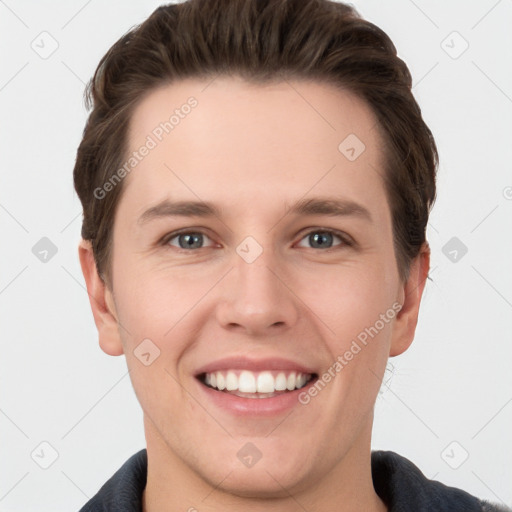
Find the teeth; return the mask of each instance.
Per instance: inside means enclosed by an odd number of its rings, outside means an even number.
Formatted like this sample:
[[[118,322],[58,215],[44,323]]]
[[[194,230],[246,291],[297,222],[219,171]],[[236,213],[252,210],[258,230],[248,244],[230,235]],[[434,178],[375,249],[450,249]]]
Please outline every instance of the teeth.
[[[255,377],[253,373],[248,371],[242,371],[239,377],[238,390],[242,392],[252,393],[256,392],[256,381]]]
[[[271,393],[275,391],[274,378],[270,372],[263,372],[258,375],[257,380],[257,393]]]
[[[287,379],[285,374],[281,372],[277,376],[275,380],[275,390],[278,391],[282,391],[286,390],[287,386]]]
[[[224,376],[221,372],[217,372],[216,377],[216,387],[220,390],[221,390],[225,389],[226,385],[225,384],[225,380]]]
[[[218,371],[205,374],[204,381],[208,386],[221,390],[230,391],[238,391],[244,393],[252,393],[271,394],[277,391],[292,391],[303,387],[311,380],[312,375],[293,371],[289,372],[280,371],[276,372],[267,371],[259,372],[230,370],[226,371]]]
[[[306,377],[304,374],[300,374],[297,376],[296,383],[296,387],[298,388],[302,388],[306,383]]]
[[[291,391],[294,389],[295,389],[296,379],[296,375],[295,373],[291,373],[288,377],[287,382],[287,388],[290,392]]]
[[[238,379],[235,373],[231,372],[227,372],[226,381],[226,390],[230,391],[239,389],[238,388]]]

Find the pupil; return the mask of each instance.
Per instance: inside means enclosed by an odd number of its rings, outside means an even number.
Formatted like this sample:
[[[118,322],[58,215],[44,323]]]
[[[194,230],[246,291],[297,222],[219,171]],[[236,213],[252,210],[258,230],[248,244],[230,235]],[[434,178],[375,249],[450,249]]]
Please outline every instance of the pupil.
[[[318,247],[324,247],[326,244],[321,241],[331,236],[329,233],[320,232],[322,233],[320,234],[316,233],[312,235],[313,242],[312,245],[317,244],[319,243]]]
[[[190,234],[181,235],[180,240],[180,246],[183,248],[189,248],[193,246],[196,247],[200,247],[200,243],[202,235],[198,233],[196,234],[188,235]],[[185,239],[186,240],[182,245],[181,240]]]

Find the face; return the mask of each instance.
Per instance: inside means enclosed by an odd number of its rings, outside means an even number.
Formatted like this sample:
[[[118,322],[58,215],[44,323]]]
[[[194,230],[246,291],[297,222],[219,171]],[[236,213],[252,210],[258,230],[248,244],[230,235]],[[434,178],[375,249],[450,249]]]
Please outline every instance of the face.
[[[404,351],[412,340],[427,262],[411,272],[408,283],[400,282],[393,245],[392,220],[383,182],[383,147],[371,108],[352,94],[318,82],[297,81],[253,86],[235,77],[217,78],[211,83],[191,79],[163,87],[148,95],[133,114],[129,136],[130,153],[138,151],[137,164],[126,177],[114,224],[112,262],[112,292],[104,290],[109,310],[99,327],[101,347],[109,354],[125,354],[133,385],[143,410],[148,449],[213,486],[247,495],[277,495],[302,489],[339,472],[343,461],[355,460],[369,448],[374,405],[388,357]],[[172,129],[164,123],[177,108]]]

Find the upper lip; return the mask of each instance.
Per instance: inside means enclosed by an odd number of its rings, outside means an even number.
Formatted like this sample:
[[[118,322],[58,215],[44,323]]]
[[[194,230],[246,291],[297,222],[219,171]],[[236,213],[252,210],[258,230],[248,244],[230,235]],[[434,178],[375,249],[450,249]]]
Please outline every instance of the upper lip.
[[[258,358],[251,359],[244,355],[235,356],[237,355],[216,360],[199,368],[196,372],[196,376],[207,373],[232,369],[236,369],[253,371],[276,370],[283,370],[294,371],[306,374],[314,374],[315,370],[308,366],[291,360],[276,357]]]

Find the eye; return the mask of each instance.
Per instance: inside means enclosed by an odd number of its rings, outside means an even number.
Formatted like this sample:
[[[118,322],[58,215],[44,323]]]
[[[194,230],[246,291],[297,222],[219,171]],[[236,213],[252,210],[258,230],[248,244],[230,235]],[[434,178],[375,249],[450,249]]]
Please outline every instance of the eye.
[[[311,244],[311,248],[316,249],[328,249],[346,246],[353,246],[353,242],[347,234],[333,230],[316,228],[306,233],[301,240],[306,240]],[[212,247],[216,244],[202,231],[183,231],[181,232],[174,232],[165,237],[161,243],[165,246],[172,246],[187,251],[195,249],[200,249],[208,247]],[[208,246],[203,245],[205,240],[210,240],[211,244]],[[333,246],[333,242],[336,238],[341,242]]]
[[[351,246],[352,244],[348,236],[341,233],[333,230],[319,229],[312,230],[303,237],[302,240],[306,239],[310,243],[312,248],[319,249],[328,249],[332,248],[333,239],[338,238],[341,242],[341,244],[338,244],[334,247],[343,246]]]
[[[173,233],[164,239],[162,243],[165,245],[169,245],[183,249],[187,250],[192,249],[198,249],[203,248],[204,238],[211,240],[205,233],[198,231],[185,231],[187,232]],[[177,243],[172,242],[176,239]]]

